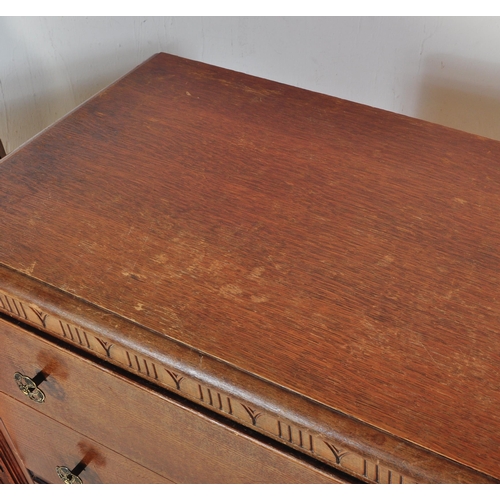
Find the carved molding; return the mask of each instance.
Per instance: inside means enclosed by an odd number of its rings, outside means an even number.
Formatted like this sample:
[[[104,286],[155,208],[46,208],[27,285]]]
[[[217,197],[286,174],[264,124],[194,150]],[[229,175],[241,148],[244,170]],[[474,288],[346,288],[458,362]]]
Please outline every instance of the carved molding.
[[[362,456],[354,451],[345,449],[339,444],[324,440],[320,435],[308,429],[302,428],[280,416],[279,418],[254,404],[224,393],[215,388],[200,383],[174,367],[159,365],[158,362],[116,342],[112,342],[104,338],[102,334],[95,333],[46,312],[37,306],[28,305],[4,292],[0,292],[0,309],[9,314],[97,355],[102,358],[135,373],[210,409],[218,412],[249,427],[258,428],[259,432],[271,437],[326,463],[369,482],[385,484],[392,483],[417,483],[415,479]]]
[[[32,483],[31,477],[22,463],[21,459],[17,454],[6,428],[1,419],[0,420],[0,484],[28,484]]]

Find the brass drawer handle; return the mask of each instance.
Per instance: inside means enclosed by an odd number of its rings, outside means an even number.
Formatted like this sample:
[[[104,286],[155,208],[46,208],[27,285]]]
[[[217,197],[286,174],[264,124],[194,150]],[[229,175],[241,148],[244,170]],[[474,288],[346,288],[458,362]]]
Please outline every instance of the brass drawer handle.
[[[64,466],[57,466],[56,471],[60,479],[66,484],[83,484],[83,482],[78,475],[81,471],[77,471],[78,465],[72,472],[68,467]]]
[[[39,389],[38,385],[40,385],[46,378],[44,373],[40,372],[32,379],[29,377],[20,373],[21,372],[15,372],[14,378],[20,390],[31,400],[37,403],[43,403],[45,400],[45,395],[43,391]]]
[[[60,479],[66,484],[83,484],[82,480],[79,476],[87,467],[92,461],[103,464],[105,461],[101,455],[92,446],[84,445],[86,444],[81,442],[77,444],[81,451],[85,453],[84,457],[81,460],[72,470],[65,466],[57,466],[56,471]]]

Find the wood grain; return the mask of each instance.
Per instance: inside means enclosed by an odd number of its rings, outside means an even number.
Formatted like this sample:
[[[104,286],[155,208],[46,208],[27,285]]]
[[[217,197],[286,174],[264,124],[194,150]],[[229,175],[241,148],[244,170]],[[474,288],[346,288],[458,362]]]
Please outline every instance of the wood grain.
[[[35,410],[11,398],[0,392],[0,405],[2,409],[3,420],[10,431],[12,438],[26,466],[38,478],[47,483],[58,484],[62,483],[56,472],[56,466],[64,466],[72,470],[83,461],[86,465],[79,475],[84,484],[154,484],[171,483],[170,479],[154,473],[138,464],[133,462],[63,425],[41,414]]]
[[[438,482],[459,483],[497,482],[492,478],[344,414],[327,408],[309,399],[283,389],[248,373],[234,371],[234,367],[163,336],[154,338],[154,342],[144,344],[144,338],[150,336],[150,332],[139,325],[85,303],[66,293],[0,265],[0,305],[3,311],[23,322],[44,330],[63,341],[91,354],[93,360],[97,357],[157,385],[179,393],[186,398],[286,444],[351,475],[369,482],[390,483]],[[4,325],[13,337],[24,338],[26,327],[20,328],[5,316],[0,326]]]
[[[500,317],[497,289],[500,276],[499,242],[500,198],[500,143],[375,109],[163,54],[155,57],[0,163],[0,208],[2,215],[0,262],[223,361],[238,371],[246,372],[475,469],[499,478],[500,393],[498,328]],[[154,334],[143,341],[154,346]]]
[[[0,355],[0,391],[71,429],[78,429],[80,434],[177,483],[343,483],[349,480],[333,469],[319,468],[240,432],[236,427],[229,427],[200,412],[179,403],[131,380],[127,380],[103,367],[8,324],[0,322],[0,343],[5,349]],[[33,403],[18,388],[12,376],[17,371],[32,377],[42,371],[47,379],[39,386],[47,398],[43,404]],[[55,446],[64,442],[54,435]],[[43,428],[42,420],[37,426]]]
[[[0,484],[32,484],[33,482],[16,449],[2,420],[0,420]]]

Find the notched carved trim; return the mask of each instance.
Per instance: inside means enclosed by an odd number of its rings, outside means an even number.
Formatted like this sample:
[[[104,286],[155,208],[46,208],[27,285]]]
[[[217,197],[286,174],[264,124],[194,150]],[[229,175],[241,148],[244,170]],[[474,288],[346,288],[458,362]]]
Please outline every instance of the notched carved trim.
[[[258,418],[262,416],[262,413],[258,412],[250,407],[241,403],[240,403],[242,407],[243,407],[250,417],[253,425],[256,426]]]
[[[111,342],[89,331],[47,313],[37,306],[33,307],[24,304],[20,301],[2,292],[0,296],[0,308],[10,315],[39,327],[41,323],[44,330],[93,353],[115,364],[123,366],[145,378],[151,379],[160,385],[177,392],[188,398],[244,424],[257,427],[263,433],[348,473],[371,482],[388,483],[416,483],[414,479],[369,460],[355,452],[343,450],[339,445],[324,440],[313,432],[299,427],[260,408],[255,408],[245,401],[239,401],[235,398],[200,383],[185,374],[174,371],[168,366],[157,366],[158,363],[115,342]]]
[[[180,376],[176,373],[172,371],[165,368],[165,370],[170,376],[174,382],[176,386],[176,389],[180,391],[180,385],[184,377]]]
[[[107,357],[110,358],[111,358],[110,351],[114,344],[110,343],[111,342],[104,341],[98,337],[95,337],[96,339],[103,348],[105,351]],[[90,344],[88,347],[90,348]]]
[[[85,347],[92,350],[90,344],[88,335],[86,331],[82,329],[81,332],[78,327],[72,326],[68,323],[64,323],[59,319],[59,323],[63,337],[67,339],[70,339],[81,346]],[[47,321],[47,315],[45,315],[45,321]],[[43,328],[48,328],[45,324]],[[34,312],[38,315],[38,314],[34,309]]]
[[[28,317],[22,303],[12,297],[10,297],[5,294],[0,294],[0,307],[4,309],[7,313],[18,317],[25,320],[28,320]]]
[[[46,328],[46,321],[48,314],[46,313],[44,313],[38,309],[34,308],[35,307],[30,306],[30,308],[36,315],[42,324],[43,328]]]
[[[341,461],[343,457],[349,453],[350,452],[343,452],[343,451],[332,444],[328,442],[324,441],[325,445],[326,444],[333,454],[335,458],[338,465],[341,465]]]

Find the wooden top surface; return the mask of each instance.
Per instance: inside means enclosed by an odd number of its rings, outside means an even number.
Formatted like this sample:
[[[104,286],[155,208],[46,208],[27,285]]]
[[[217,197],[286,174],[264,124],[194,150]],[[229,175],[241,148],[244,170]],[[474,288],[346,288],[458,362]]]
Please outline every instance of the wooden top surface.
[[[500,477],[500,255],[500,143],[376,109],[160,53],[0,162],[0,262],[274,383],[496,477]]]

